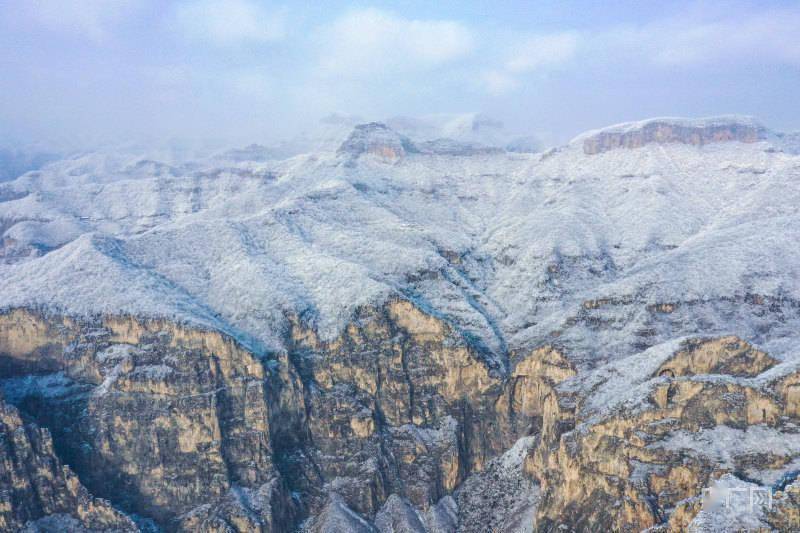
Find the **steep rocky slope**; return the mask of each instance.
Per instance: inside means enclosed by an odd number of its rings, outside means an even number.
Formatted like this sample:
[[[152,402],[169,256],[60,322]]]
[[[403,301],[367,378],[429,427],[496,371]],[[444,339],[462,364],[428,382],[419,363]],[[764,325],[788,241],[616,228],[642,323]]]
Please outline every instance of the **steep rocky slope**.
[[[0,492],[3,502],[0,512],[0,528],[5,531],[18,531],[27,527],[34,531],[63,531],[70,527],[77,531],[81,528],[111,531],[133,531],[137,529],[133,521],[116,510],[106,501],[92,497],[78,479],[74,472],[56,456],[49,433],[33,424],[24,422],[17,409],[2,402],[0,406],[0,442],[2,446],[2,464],[0,468]]]
[[[800,320],[799,163],[785,139],[747,118],[698,121],[659,119],[591,132],[544,154],[513,153],[458,141],[412,139],[378,122],[357,127],[338,149],[281,160],[211,159],[171,165],[119,154],[87,154],[53,163],[0,187],[0,382],[8,436],[25,427],[27,441],[4,436],[7,479],[1,509],[8,524],[42,530],[66,523],[78,530],[253,531],[443,531],[620,530],[755,527],[790,530],[799,518],[794,479],[800,471],[800,355],[796,349]],[[775,490],[773,506],[736,514],[702,506],[703,489],[714,485]],[[35,475],[18,469],[41,463]]]

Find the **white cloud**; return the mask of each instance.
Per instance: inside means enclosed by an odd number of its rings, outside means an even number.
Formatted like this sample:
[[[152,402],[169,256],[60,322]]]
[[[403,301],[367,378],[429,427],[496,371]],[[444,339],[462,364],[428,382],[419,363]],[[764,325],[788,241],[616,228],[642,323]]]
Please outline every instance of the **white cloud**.
[[[23,7],[24,12],[40,24],[52,30],[75,35],[85,38],[96,43],[103,43],[109,40],[113,34],[116,26],[144,3],[140,0],[29,0]]]
[[[275,89],[275,80],[266,73],[258,69],[247,69],[233,72],[225,76],[226,83],[231,90],[236,94],[243,97],[252,98],[256,100],[264,100],[273,96]]]
[[[271,11],[250,0],[195,0],[180,4],[177,9],[177,21],[179,29],[190,39],[198,41],[207,41],[218,46],[228,46],[249,43],[261,43],[280,40],[285,36],[286,16],[285,10]]]
[[[523,79],[525,75],[558,67],[570,62],[576,55],[582,36],[572,31],[537,35],[530,35],[515,40],[513,45],[509,46],[501,66],[484,72],[481,77],[484,89],[493,96],[503,96],[520,88],[523,84]]]
[[[473,49],[473,38],[469,30],[458,22],[445,20],[415,20],[407,19],[376,9],[367,9],[348,13],[335,21],[322,37],[322,54],[321,67],[326,73],[345,74],[355,74],[432,68],[462,57]]]
[[[754,11],[750,10],[723,11],[716,8],[698,8],[688,14],[641,24],[606,28],[578,33],[573,31],[530,36],[516,41],[497,66],[483,72],[479,79],[485,91],[493,96],[504,96],[520,88],[533,73],[546,73],[557,68],[572,68],[580,62],[583,66],[600,65],[612,68],[643,62],[657,68],[684,68],[714,66],[740,67],[746,65],[781,65],[800,66],[800,10],[795,9]]]
[[[575,55],[579,41],[578,33],[572,32],[564,32],[552,34],[530,36],[516,47],[504,66],[509,73],[523,73],[533,71],[542,67],[549,67],[565,63],[572,59]]]
[[[658,58],[663,63],[702,63],[712,61],[742,58],[757,59],[769,59],[776,62],[800,65],[800,13],[796,11],[764,13],[746,17],[726,20],[700,25],[678,32],[672,40],[666,40]]]
[[[752,11],[723,14],[717,13],[695,14],[693,18],[677,18],[636,27],[619,29],[601,36],[601,45],[623,48],[629,53],[636,55],[642,54],[654,64],[665,66],[699,66],[718,63],[747,63],[800,65],[800,10],[790,10]]]
[[[520,81],[514,76],[501,70],[490,70],[484,72],[481,77],[484,87],[488,93],[494,96],[501,96],[514,91],[520,87]]]

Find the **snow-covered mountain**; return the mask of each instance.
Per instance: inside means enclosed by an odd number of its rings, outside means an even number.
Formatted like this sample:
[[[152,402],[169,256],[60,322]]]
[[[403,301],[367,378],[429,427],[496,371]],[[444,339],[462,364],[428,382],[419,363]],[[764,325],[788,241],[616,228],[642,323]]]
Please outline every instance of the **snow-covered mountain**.
[[[642,147],[585,154],[585,147],[621,127],[590,133],[545,154],[437,149],[428,143],[416,143],[385,126],[360,127],[336,151],[305,154],[281,161],[243,161],[220,168],[206,161],[180,166],[103,154],[90,154],[54,163],[2,187],[3,260],[0,293],[6,306],[45,305],[80,313],[116,311],[209,320],[277,348],[287,310],[311,315],[326,335],[336,335],[354,308],[398,293],[417,299],[432,311],[479,337],[499,357],[509,348],[524,348],[563,328],[586,301],[619,296],[655,303],[679,299],[703,301],[755,293],[799,297],[797,211],[799,161],[768,140],[726,141],[695,146],[690,131],[686,142],[641,142]],[[604,349],[609,352],[630,351],[631,336],[621,335]],[[746,128],[750,121],[724,119],[721,127]],[[625,131],[640,132],[649,123],[629,125]]]
[[[449,150],[451,156],[466,151],[499,151],[506,150],[511,152],[534,153],[542,151],[543,145],[534,135],[516,135],[506,130],[501,122],[479,113],[439,114],[416,117],[397,116],[387,119],[381,123],[397,134],[412,139],[426,151],[435,147],[439,151]],[[261,162],[285,159],[302,154],[336,151],[349,136],[355,127],[367,122],[357,116],[335,113],[322,118],[316,127],[286,140],[265,144],[253,144],[245,147],[226,150],[215,155],[221,165],[227,161],[238,162]]]
[[[696,120],[660,118],[587,132],[565,145],[540,154],[516,148],[488,118],[391,119],[385,123],[351,124],[347,118],[332,120],[324,143],[298,143],[283,151],[258,146],[192,161],[166,162],[108,151],[63,158],[0,186],[0,308],[33,310],[83,321],[110,315],[160,319],[224,333],[260,358],[286,353],[349,354],[340,347],[370,335],[368,310],[406,301],[467,345],[489,372],[477,384],[532,379],[534,367],[554,400],[541,396],[538,442],[547,442],[551,455],[530,451],[533,467],[561,479],[566,459],[553,452],[570,436],[588,459],[596,451],[588,437],[609,438],[607,420],[621,409],[643,412],[667,377],[726,374],[707,381],[709,389],[725,385],[731,395],[762,388],[783,392],[800,363],[800,158],[793,136],[773,132],[746,116]],[[367,531],[402,514],[425,532],[474,506],[481,468],[519,484],[524,457],[506,468],[511,453],[527,454],[536,444],[529,439],[522,450],[491,442],[492,456],[460,462],[452,484],[420,499],[439,503],[422,511],[414,494],[360,501],[341,485],[324,485],[332,498],[310,529],[325,532],[325,521]],[[552,494],[539,503],[539,488],[532,486],[516,503],[516,517],[480,517],[506,526],[537,515],[540,528],[558,525],[558,512],[581,499],[543,484]],[[694,432],[688,424],[646,446],[703,451],[703,439],[739,439],[720,428],[714,435]],[[431,450],[460,432],[430,413],[412,417],[417,439]],[[785,420],[764,430],[783,443],[793,431],[791,394],[784,393]],[[600,500],[570,524],[619,524],[601,514]],[[343,376],[323,378],[296,362],[299,380],[312,380],[323,389]],[[676,375],[679,361],[716,360],[705,371]],[[750,482],[766,483],[781,468],[752,465]],[[677,504],[668,498],[653,520],[677,515]],[[399,422],[384,429],[397,442],[412,422]],[[654,431],[643,417],[624,427],[638,434]],[[527,358],[545,346],[557,347],[559,357]],[[788,463],[800,456],[800,449],[787,445],[780,454]],[[548,430],[548,415],[562,420],[558,435]],[[752,438],[736,455],[761,451]],[[373,429],[349,421],[357,434],[372,435]],[[694,339],[731,339],[724,344],[698,344]],[[739,374],[734,359],[759,372]],[[766,407],[753,424],[772,420]],[[375,394],[355,373],[347,378]],[[646,513],[633,504],[628,517]],[[584,429],[563,434],[570,423]]]

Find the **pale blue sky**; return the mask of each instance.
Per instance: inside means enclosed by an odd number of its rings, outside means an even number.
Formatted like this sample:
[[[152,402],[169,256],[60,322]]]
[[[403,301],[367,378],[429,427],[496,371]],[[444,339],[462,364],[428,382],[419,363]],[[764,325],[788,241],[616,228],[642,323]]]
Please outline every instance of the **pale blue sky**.
[[[116,140],[179,137],[228,139],[235,142],[266,141],[309,127],[321,116],[336,111],[377,119],[402,114],[481,111],[504,121],[509,129],[560,142],[583,130],[622,121],[665,115],[696,116],[735,113],[755,115],[775,129],[800,129],[800,2],[657,2],[601,1],[495,2],[463,1],[354,2],[336,1],[303,3],[239,0],[0,0],[0,136],[30,141],[56,139]]]

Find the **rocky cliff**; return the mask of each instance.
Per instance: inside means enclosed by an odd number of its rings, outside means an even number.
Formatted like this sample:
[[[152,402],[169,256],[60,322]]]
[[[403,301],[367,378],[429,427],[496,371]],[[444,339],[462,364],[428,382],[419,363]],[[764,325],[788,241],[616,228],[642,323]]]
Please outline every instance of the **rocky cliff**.
[[[655,526],[682,531],[700,511],[701,491],[722,474],[735,474],[750,480],[789,468],[800,459],[797,417],[800,412],[800,370],[775,372],[780,363],[738,338],[690,339],[579,376],[567,357],[552,346],[514,355],[510,370],[501,369],[449,326],[401,299],[381,307],[361,309],[340,337],[325,342],[297,317],[291,319],[289,351],[260,359],[220,333],[191,329],[165,321],[106,316],[87,321],[17,309],[0,316],[3,403],[5,501],[3,518],[9,526],[47,527],[47,520],[73,521],[90,530],[134,530],[145,527],[179,531],[482,531],[490,523],[504,531],[606,528],[633,531]],[[764,525],[797,519],[796,502],[787,495]],[[739,443],[719,457],[719,445],[732,439]],[[476,510],[504,501],[502,509]],[[25,425],[16,409],[31,420]]]
[[[543,410],[557,382],[575,373],[562,355],[547,347],[522,357],[513,373],[505,377],[449,326],[399,299],[379,308],[363,309],[341,337],[325,343],[299,321],[290,329],[291,350],[260,360],[221,334],[187,329],[167,322],[108,316],[87,322],[16,309],[0,317],[0,351],[5,401],[15,404],[46,430],[40,430],[94,494],[110,499],[117,509],[146,518],[168,530],[289,531],[302,516],[324,517],[342,506],[370,519],[393,514],[392,505],[408,506],[412,513],[441,506],[448,520],[457,524],[457,511],[447,508],[450,496],[472,473],[485,471],[490,461],[542,427]],[[25,516],[16,499],[8,502],[14,515]]]
[[[77,475],[57,457],[49,432],[22,418],[17,409],[3,402],[0,406],[0,475],[0,528],[5,531],[20,531],[27,528],[32,531],[59,531],[84,529],[110,531],[134,531],[138,529],[132,520],[114,508],[110,502],[93,497],[81,483]]]
[[[19,309],[3,316],[0,328],[0,352],[3,362],[5,401],[15,403],[29,416],[48,429],[60,457],[72,466],[92,493],[112,500],[120,509],[187,530],[201,523],[212,531],[232,523],[241,530],[291,524],[296,507],[273,463],[263,365],[229,339],[214,333],[188,330],[165,322],[112,318],[90,322],[78,322],[63,318],[49,318]]]

